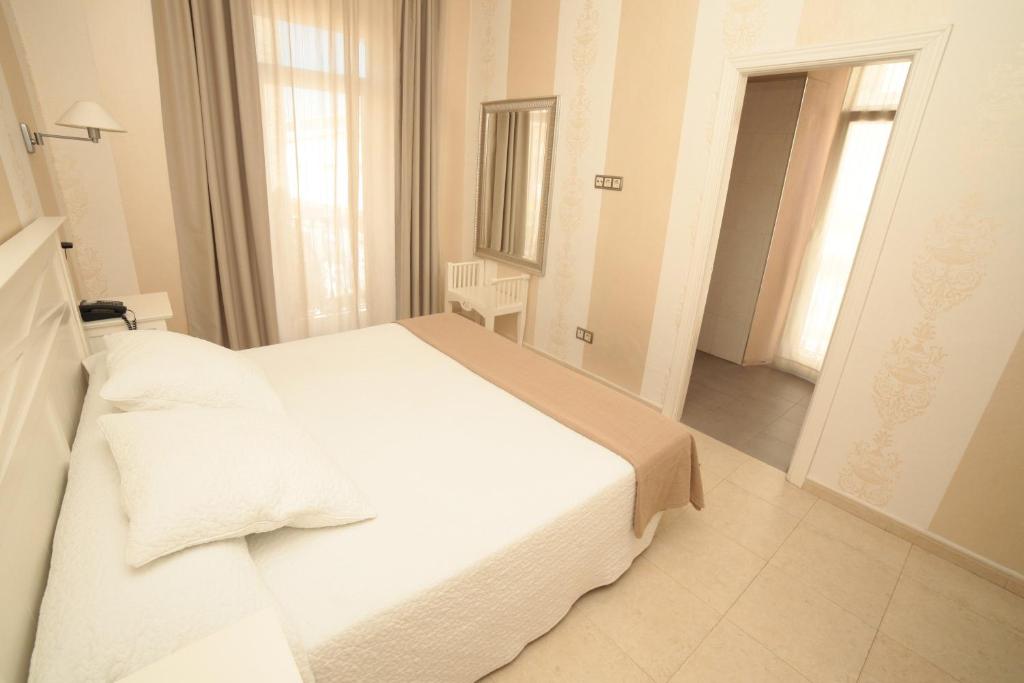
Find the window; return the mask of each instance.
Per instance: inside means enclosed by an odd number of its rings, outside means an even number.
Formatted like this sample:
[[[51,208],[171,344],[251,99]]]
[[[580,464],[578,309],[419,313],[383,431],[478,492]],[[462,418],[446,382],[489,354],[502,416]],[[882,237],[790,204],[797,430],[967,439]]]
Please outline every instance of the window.
[[[910,61],[866,65],[853,69],[834,146],[831,182],[819,207],[819,221],[804,258],[780,346],[776,363],[785,369],[815,381],[821,368],[840,309],[888,143],[897,108],[909,70]]]
[[[394,318],[394,24],[392,3],[353,3],[341,5],[323,0],[253,0],[254,27],[260,84],[275,276],[282,338],[289,339],[350,329]]]

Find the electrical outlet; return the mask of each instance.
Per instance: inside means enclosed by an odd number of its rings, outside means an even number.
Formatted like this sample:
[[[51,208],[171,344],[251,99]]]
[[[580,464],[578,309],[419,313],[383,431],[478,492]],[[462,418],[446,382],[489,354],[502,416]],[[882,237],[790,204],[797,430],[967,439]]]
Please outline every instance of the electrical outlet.
[[[577,327],[576,332],[576,339],[583,341],[586,343],[591,344],[593,343],[593,333],[586,329],[581,327]]]
[[[581,340],[585,339],[584,338],[584,329],[581,327],[577,327],[576,330],[576,339]]]

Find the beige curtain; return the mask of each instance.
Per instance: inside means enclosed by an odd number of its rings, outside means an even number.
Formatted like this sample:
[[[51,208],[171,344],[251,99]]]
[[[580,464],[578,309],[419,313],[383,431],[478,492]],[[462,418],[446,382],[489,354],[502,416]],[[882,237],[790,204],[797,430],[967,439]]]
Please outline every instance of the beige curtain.
[[[248,3],[240,0],[152,0],[153,14],[169,172],[189,326],[193,335],[234,348],[246,348],[278,341],[259,102],[252,20]]]
[[[375,0],[252,0],[263,120],[277,310],[281,338],[286,340],[347,330],[394,320],[396,311],[395,236],[395,161],[398,9],[395,2]]]
[[[399,23],[398,144],[396,151],[396,209],[396,266],[398,316],[404,318],[432,313],[440,309],[439,252],[436,212],[437,145],[436,116],[439,52],[440,3],[436,0],[401,0]]]
[[[528,147],[529,143],[528,112],[500,112],[496,114],[495,129],[494,154],[490,216],[490,247],[509,254],[517,254],[514,244],[521,239],[523,216],[526,200],[526,190],[529,171]]]

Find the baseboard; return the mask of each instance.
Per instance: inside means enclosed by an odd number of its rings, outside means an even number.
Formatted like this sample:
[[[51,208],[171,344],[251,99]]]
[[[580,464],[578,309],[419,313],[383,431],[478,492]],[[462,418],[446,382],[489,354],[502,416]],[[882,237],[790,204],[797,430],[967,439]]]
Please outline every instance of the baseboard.
[[[662,412],[662,405],[648,399],[589,371],[579,367],[574,366],[551,354],[528,343],[524,343],[525,347],[563,366],[598,382],[604,385],[628,396],[659,412]]]
[[[925,530],[917,528],[895,517],[808,478],[804,480],[803,489],[875,526],[891,533],[919,547],[1018,595],[1024,596],[1024,575],[985,558],[965,548]]]

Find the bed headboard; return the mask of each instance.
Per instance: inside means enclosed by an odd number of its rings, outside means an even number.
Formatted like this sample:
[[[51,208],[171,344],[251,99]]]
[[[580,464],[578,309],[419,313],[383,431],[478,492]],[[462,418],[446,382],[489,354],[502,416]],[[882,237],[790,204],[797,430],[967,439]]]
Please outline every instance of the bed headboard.
[[[0,450],[0,653],[0,682],[25,679],[34,640],[39,606],[48,573],[52,538],[66,481],[67,463],[83,400],[85,380],[81,364],[87,349],[57,231],[64,218],[39,218],[0,246]]]

